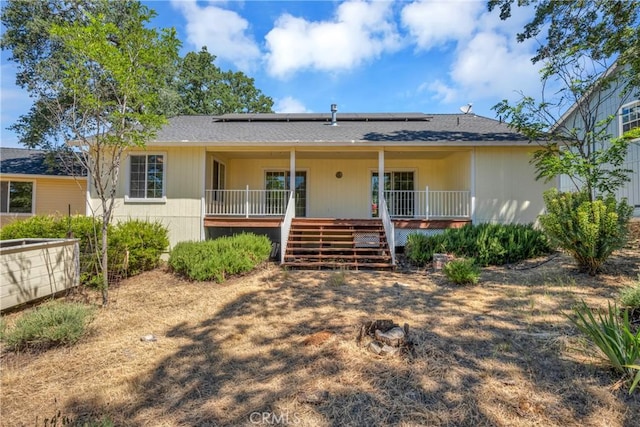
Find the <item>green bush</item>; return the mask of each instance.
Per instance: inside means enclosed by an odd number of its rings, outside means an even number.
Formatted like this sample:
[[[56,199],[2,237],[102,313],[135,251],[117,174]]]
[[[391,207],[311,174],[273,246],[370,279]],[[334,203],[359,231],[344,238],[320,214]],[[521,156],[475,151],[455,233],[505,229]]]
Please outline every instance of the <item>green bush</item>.
[[[546,254],[550,252],[549,242],[541,231],[536,229],[532,225],[508,224],[481,224],[477,225],[466,225],[462,228],[445,230],[441,235],[427,236],[420,234],[409,234],[405,248],[405,252],[410,260],[415,263],[421,265],[433,259],[433,253],[450,253],[459,257],[474,258],[477,264],[482,266],[512,263]]]
[[[631,330],[628,311],[623,311],[622,317],[615,306],[609,306],[606,314],[598,313],[597,318],[586,304],[583,302],[574,309],[576,317],[569,317],[570,321],[598,347],[606,357],[612,367],[623,375],[623,379],[630,384],[629,394],[633,391],[640,381],[640,330],[634,335]]]
[[[74,344],[85,334],[94,313],[94,307],[78,303],[69,303],[58,301],[52,301],[43,304],[23,314],[16,322],[12,328],[8,328],[3,335],[3,339],[9,348],[15,350],[27,348],[46,348],[54,346]]]
[[[192,280],[197,280],[201,281],[210,280],[221,282],[229,275],[241,274],[250,271],[260,264],[268,260],[271,250],[271,244],[267,236],[259,236],[249,233],[243,233],[237,235],[199,242],[181,242],[174,247],[169,258],[169,265],[172,270]]]
[[[13,222],[3,227],[0,231],[0,239],[39,238],[65,238],[70,231],[75,238],[79,239],[81,283],[88,286],[97,287],[102,286],[99,264],[102,233],[101,232],[101,221],[92,217],[82,216],[63,217],[49,216],[35,216],[26,220]],[[159,264],[161,254],[168,246],[168,230],[158,222],[150,222],[138,220],[129,220],[114,225],[110,225],[108,229],[108,244],[109,268],[110,272],[117,272],[123,277],[132,276],[154,268]],[[128,259],[127,266],[124,265],[126,256]]]
[[[544,197],[547,213],[540,216],[540,222],[545,232],[552,244],[570,253],[577,262],[579,266],[591,275],[595,275],[599,271],[602,264],[610,256],[612,252],[623,247],[626,243],[628,234],[628,224],[633,208],[624,200],[618,203],[613,196],[598,199],[591,202],[588,194],[583,193],[559,192],[554,188],[545,192]]]
[[[620,292],[620,304],[628,308],[635,309],[640,309],[640,276],[638,281],[635,285],[628,287],[624,289]]]
[[[448,279],[454,283],[460,285],[477,284],[480,276],[480,271],[476,264],[474,259],[467,259],[463,258],[459,259],[453,260],[445,264],[443,270]]]
[[[118,265],[124,264],[124,260],[125,254],[128,254],[128,260],[126,268],[127,276],[132,276],[155,268],[159,265],[161,253],[169,246],[168,233],[167,228],[158,222],[153,222],[137,220],[127,220],[129,221],[118,223],[115,227],[109,238],[109,257]]]

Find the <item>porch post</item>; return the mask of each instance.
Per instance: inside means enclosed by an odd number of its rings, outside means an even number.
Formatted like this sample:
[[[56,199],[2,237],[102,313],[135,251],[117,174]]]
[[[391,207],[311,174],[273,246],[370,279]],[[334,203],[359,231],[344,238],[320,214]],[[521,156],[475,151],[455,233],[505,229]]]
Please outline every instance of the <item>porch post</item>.
[[[249,186],[247,183],[245,193],[245,218],[249,218],[250,206],[249,199],[250,195],[249,190]]]
[[[472,224],[476,223],[475,211],[476,205],[476,148],[474,147],[471,152],[470,171],[470,204],[471,204],[470,208],[471,212],[470,212]]]
[[[380,150],[378,153],[378,210],[379,218],[382,218],[380,208],[382,201],[384,197],[384,150]]]
[[[290,154],[290,181],[289,186],[292,193],[294,202],[295,202],[295,198],[296,166],[296,156],[295,149],[291,149]],[[286,210],[289,199],[287,197],[285,204],[285,210]],[[294,209],[293,217],[295,217],[295,211]]]

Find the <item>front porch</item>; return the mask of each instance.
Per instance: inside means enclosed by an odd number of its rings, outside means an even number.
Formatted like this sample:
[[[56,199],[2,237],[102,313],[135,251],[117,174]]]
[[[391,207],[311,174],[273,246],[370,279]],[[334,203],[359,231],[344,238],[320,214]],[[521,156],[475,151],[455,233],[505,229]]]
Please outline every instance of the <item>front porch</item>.
[[[372,205],[373,218],[366,219],[308,218],[295,216],[297,205],[294,192],[286,190],[252,190],[247,187],[243,190],[207,190],[204,228],[227,231],[229,235],[241,231],[253,231],[268,235],[279,250],[281,265],[300,268],[369,268],[382,269],[395,267],[395,247],[404,246],[408,235],[412,233],[436,233],[448,228],[458,228],[470,223],[471,199],[469,191],[429,191],[428,187],[423,191],[386,191],[382,193],[381,203]]]
[[[428,147],[419,150],[404,147],[356,149],[339,151],[315,147],[266,152],[218,147],[215,151],[207,151],[206,182],[203,198],[203,223],[209,238],[246,230],[268,235],[280,248],[280,260],[283,264],[291,262],[292,247],[288,246],[293,221],[307,220],[305,227],[338,227],[337,220],[346,229],[337,233],[356,236],[359,222],[367,223],[371,230],[382,230],[377,240],[385,245],[390,265],[395,265],[395,247],[405,245],[407,235],[413,232],[430,233],[471,222],[475,202],[473,176],[475,156],[473,149],[452,147],[448,149]],[[307,257],[315,261],[337,258],[323,256],[330,254],[326,240],[313,243],[305,242],[305,252],[316,246],[317,253]],[[344,245],[351,245],[351,261],[356,262],[359,254],[355,237],[346,237],[339,240],[353,240],[335,247],[335,252],[345,256]],[[372,253],[367,259],[378,259]],[[314,233],[307,229],[308,237]]]

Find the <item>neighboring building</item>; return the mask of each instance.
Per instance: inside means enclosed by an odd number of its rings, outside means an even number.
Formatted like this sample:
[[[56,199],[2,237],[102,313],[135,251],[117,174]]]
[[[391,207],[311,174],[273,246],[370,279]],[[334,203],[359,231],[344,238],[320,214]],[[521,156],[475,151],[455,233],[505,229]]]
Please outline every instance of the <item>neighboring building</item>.
[[[392,256],[395,246],[403,246],[408,233],[462,225],[469,222],[532,223],[543,210],[542,192],[551,186],[535,180],[535,172],[529,161],[535,146],[502,122],[470,114],[429,115],[420,113],[376,114],[338,114],[232,114],[220,116],[181,116],[173,118],[144,149],[130,149],[123,163],[114,216],[115,221],[133,218],[157,220],[168,226],[171,246],[181,241],[202,239],[248,230],[267,234],[282,247],[282,261],[294,234],[304,233],[290,231],[293,223],[307,217],[307,227],[328,228],[326,221],[344,225],[383,223],[385,233],[375,240],[388,241]],[[373,232],[360,229],[354,247],[367,247]],[[326,237],[319,247],[337,246]],[[384,188],[378,188],[379,176],[384,176]],[[99,206],[94,195],[91,201],[95,209]],[[305,237],[295,246],[304,247]]]
[[[608,124],[606,131],[613,138],[620,137],[623,133],[640,126],[640,87],[623,94],[622,89],[624,82],[616,82],[604,88],[597,88],[588,95],[584,101],[589,106],[583,109],[592,123],[597,123],[608,118],[613,118]],[[623,168],[631,170],[630,180],[614,194],[618,200],[626,198],[631,206],[635,207],[634,216],[640,217],[640,140],[636,140],[630,147]],[[584,120],[577,102],[560,118],[553,128],[556,131],[569,133],[574,130],[580,132],[585,130]],[[559,184],[559,189],[566,192],[577,189],[566,176],[561,176]],[[616,75],[620,70],[615,63],[606,71],[605,76]]]
[[[24,219],[36,215],[56,214],[60,215],[77,214],[86,214],[86,176],[75,177],[66,171],[59,160],[53,159],[44,151],[19,148],[4,148],[0,149],[0,227],[17,219]]]

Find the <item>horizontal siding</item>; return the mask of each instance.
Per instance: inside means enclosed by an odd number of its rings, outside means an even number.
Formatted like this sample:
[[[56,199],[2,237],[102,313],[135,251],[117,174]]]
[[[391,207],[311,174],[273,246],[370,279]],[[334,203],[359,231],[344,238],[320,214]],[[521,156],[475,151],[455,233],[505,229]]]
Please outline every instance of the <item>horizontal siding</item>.
[[[475,221],[481,223],[528,223],[535,222],[537,218],[544,210],[542,195],[545,190],[553,187],[552,183],[547,184],[535,180],[535,169],[529,162],[532,153],[529,148],[507,147],[503,148],[476,148],[476,202]]]
[[[200,240],[202,228],[202,203],[201,198],[204,193],[204,166],[205,150],[201,147],[175,147],[177,148],[150,149],[149,152],[165,154],[166,182],[166,202],[162,203],[148,202],[125,202],[125,196],[128,177],[126,173],[128,158],[124,157],[121,177],[119,183],[113,215],[115,222],[137,219],[152,221],[158,221],[169,228],[169,240],[172,247],[180,241],[195,240]],[[94,196],[91,203],[96,214],[100,213],[98,200]],[[142,150],[136,150],[135,153],[146,153]]]
[[[368,154],[369,158],[357,159],[316,158],[312,159],[302,157],[296,159],[296,169],[307,171],[307,216],[312,217],[368,218],[370,214],[371,194],[371,173],[378,170],[378,159]],[[428,185],[430,190],[468,190],[470,186],[470,152],[454,152],[444,155],[440,154],[440,158],[415,158],[399,159],[393,158],[385,159],[385,171],[413,171],[416,184],[415,190],[424,190]],[[227,163],[227,189],[244,189],[247,185],[252,189],[265,189],[265,172],[269,170],[289,170],[289,159],[242,159],[230,159]],[[342,178],[336,178],[336,172],[342,172]]]
[[[0,254],[0,308],[4,309],[50,295],[70,288],[77,284],[78,280],[75,257],[75,243],[51,248],[38,247],[20,252]]]
[[[36,180],[36,214],[41,215],[58,214],[67,215],[70,209],[72,214],[80,214],[84,215],[86,211],[86,181],[82,180],[64,179],[66,180],[43,178]]]

